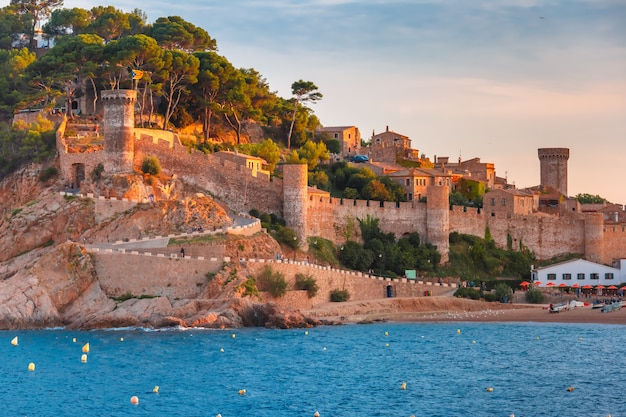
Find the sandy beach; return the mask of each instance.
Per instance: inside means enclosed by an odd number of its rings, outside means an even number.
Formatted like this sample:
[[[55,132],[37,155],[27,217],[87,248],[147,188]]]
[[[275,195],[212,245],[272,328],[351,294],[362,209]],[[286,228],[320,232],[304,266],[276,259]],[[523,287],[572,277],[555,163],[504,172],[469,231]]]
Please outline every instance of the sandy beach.
[[[376,321],[435,322],[542,322],[565,323],[590,323],[626,325],[626,308],[612,312],[604,313],[599,309],[593,309],[589,306],[554,313],[550,313],[548,305],[514,304],[489,303],[482,301],[476,301],[445,296],[439,297],[396,298],[362,301],[350,301],[342,303],[327,303],[310,310],[303,311],[304,314],[329,323],[352,323]]]

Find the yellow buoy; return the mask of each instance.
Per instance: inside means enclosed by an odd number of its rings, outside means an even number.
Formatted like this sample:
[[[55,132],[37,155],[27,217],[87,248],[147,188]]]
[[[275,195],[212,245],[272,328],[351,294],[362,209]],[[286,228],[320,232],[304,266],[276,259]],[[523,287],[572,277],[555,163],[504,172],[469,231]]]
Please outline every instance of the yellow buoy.
[[[238,391],[239,395],[244,395],[246,394],[246,390],[245,389],[241,389]]]
[[[34,371],[35,369],[35,364],[31,362],[30,364],[29,362],[28,369],[30,371]]]
[[[76,339],[75,336],[72,340],[73,343],[76,343]]]
[[[385,333],[385,336],[388,336],[389,334],[387,330]]]
[[[384,346],[389,347],[389,343],[385,343],[387,344]]]
[[[139,400],[137,396],[132,396],[130,399],[130,403],[133,404],[137,405],[139,402]]]
[[[461,330],[459,329],[457,329],[457,334],[460,334],[461,332]]]
[[[18,344],[18,337],[16,336],[11,340],[11,344],[14,346],[17,346]]]
[[[307,331],[305,331],[305,335],[308,335],[310,333]]]
[[[89,343],[85,343],[87,344],[83,345],[82,350],[83,353],[89,353],[90,349],[90,347]]]
[[[87,361],[87,354],[82,354],[81,358],[81,362],[86,363]]]
[[[232,335],[232,338],[235,338],[236,336],[236,335],[234,332]]]
[[[572,392],[574,391],[574,387],[572,386],[568,387],[567,390],[568,392]]]
[[[402,382],[401,387],[402,390],[406,390],[406,382]]]
[[[153,391],[152,392],[156,394],[160,393],[159,392],[159,387],[157,384],[153,389]]]
[[[489,387],[485,390],[488,392],[493,392],[493,388],[491,387]]]
[[[122,338],[121,336],[120,341],[122,341],[123,343],[124,339],[123,336]]]

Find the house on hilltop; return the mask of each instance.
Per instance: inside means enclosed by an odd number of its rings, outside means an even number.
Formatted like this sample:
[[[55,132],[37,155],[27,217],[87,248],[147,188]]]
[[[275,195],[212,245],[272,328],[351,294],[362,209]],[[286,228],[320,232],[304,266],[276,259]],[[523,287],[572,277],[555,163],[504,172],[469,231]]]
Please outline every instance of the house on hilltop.
[[[420,200],[423,197],[427,197],[427,188],[434,185],[441,186],[450,186],[452,182],[452,175],[435,169],[412,168],[400,170],[387,175],[404,189],[406,201]]]
[[[483,196],[483,210],[487,212],[491,217],[506,218],[510,218],[514,215],[519,215],[526,216],[532,214],[537,208],[539,202],[538,195],[530,191],[513,189],[497,189],[486,192]]]
[[[360,153],[361,149],[361,137],[359,129],[355,126],[341,126],[339,127],[321,127],[316,130],[317,133],[327,134],[331,138],[339,141],[340,147],[340,157],[349,157]]]
[[[395,163],[398,158],[412,160],[419,160],[419,153],[417,149],[412,149],[409,137],[390,130],[387,125],[385,132],[378,134],[373,133],[368,151],[371,160],[390,163]]]
[[[253,177],[256,177],[260,174],[266,175],[269,179],[270,173],[267,161],[261,158],[240,153],[236,149],[234,152],[228,151],[220,151],[213,154],[218,160],[229,161],[239,165],[244,166],[250,170]]]

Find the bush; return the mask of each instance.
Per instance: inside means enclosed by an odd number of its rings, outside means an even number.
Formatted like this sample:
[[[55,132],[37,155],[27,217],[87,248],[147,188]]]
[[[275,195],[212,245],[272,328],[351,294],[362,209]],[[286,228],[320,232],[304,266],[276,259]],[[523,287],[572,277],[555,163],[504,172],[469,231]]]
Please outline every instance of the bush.
[[[506,284],[500,283],[495,286],[495,294],[497,301],[504,302],[502,303],[507,303],[511,301],[513,293],[511,287]]]
[[[330,298],[331,302],[344,302],[349,300],[350,296],[348,290],[340,290],[336,289],[331,291]]]
[[[296,276],[296,289],[301,290],[306,290],[309,298],[313,298],[317,293],[319,289],[317,285],[316,280],[309,275],[306,275],[298,273]]]
[[[533,304],[541,304],[544,302],[545,298],[543,293],[538,289],[531,289],[526,292],[525,297],[526,302]]]
[[[257,296],[259,295],[258,290],[256,283],[256,281],[254,277],[248,277],[248,279],[243,283],[241,287],[243,290],[243,295],[246,296]]]
[[[260,274],[258,278],[258,282],[263,290],[269,292],[273,297],[278,298],[282,296],[286,293],[287,289],[287,283],[284,277],[281,273],[272,271],[272,267],[266,266]]]
[[[54,167],[48,167],[41,172],[39,176],[39,180],[42,182],[45,182],[58,174],[58,170]]]
[[[481,298],[481,294],[477,289],[468,287],[464,287],[457,289],[457,290],[454,294],[455,297],[460,298],[469,298],[473,300],[478,300]]]
[[[104,167],[102,163],[99,163],[92,171],[90,175],[92,181],[95,182],[99,181],[103,171],[104,173]]]
[[[155,175],[159,175],[161,171],[161,166],[159,161],[156,156],[148,156],[143,159],[142,165],[142,172],[146,174]]]
[[[494,294],[490,293],[486,293],[485,295],[484,293],[484,300],[488,302],[494,302],[498,301],[497,296]]]

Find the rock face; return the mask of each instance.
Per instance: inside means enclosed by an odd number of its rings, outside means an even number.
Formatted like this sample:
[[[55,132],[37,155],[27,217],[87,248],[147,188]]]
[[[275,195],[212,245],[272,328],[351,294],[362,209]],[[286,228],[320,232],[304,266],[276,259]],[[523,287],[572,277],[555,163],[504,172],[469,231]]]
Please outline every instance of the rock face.
[[[261,326],[278,328],[310,327],[320,322],[308,319],[295,310],[283,308],[273,303],[260,303],[241,296],[239,285],[245,278],[245,272],[235,263],[227,266],[213,279],[204,284],[197,299],[173,299],[163,296],[136,297],[131,295],[125,300],[111,298],[101,286],[95,267],[96,258],[86,250],[85,243],[106,242],[179,232],[189,232],[191,228],[200,226],[206,229],[229,226],[231,221],[224,209],[212,199],[173,179],[166,192],[177,197],[138,205],[120,214],[97,220],[93,200],[86,198],[64,197],[57,192],[63,188],[60,184],[44,184],[39,181],[40,167],[30,167],[0,182],[0,208],[3,214],[0,218],[0,329],[29,329],[62,326],[73,329],[86,329],[139,326],[144,327],[167,327],[174,326],[220,328],[234,328],[248,326]],[[235,260],[240,256],[272,257],[281,250],[274,240],[264,235],[238,238],[226,235],[225,248]],[[118,176],[104,180],[100,185],[107,184],[115,195],[129,198],[128,189],[133,194],[145,193],[139,175]]]

